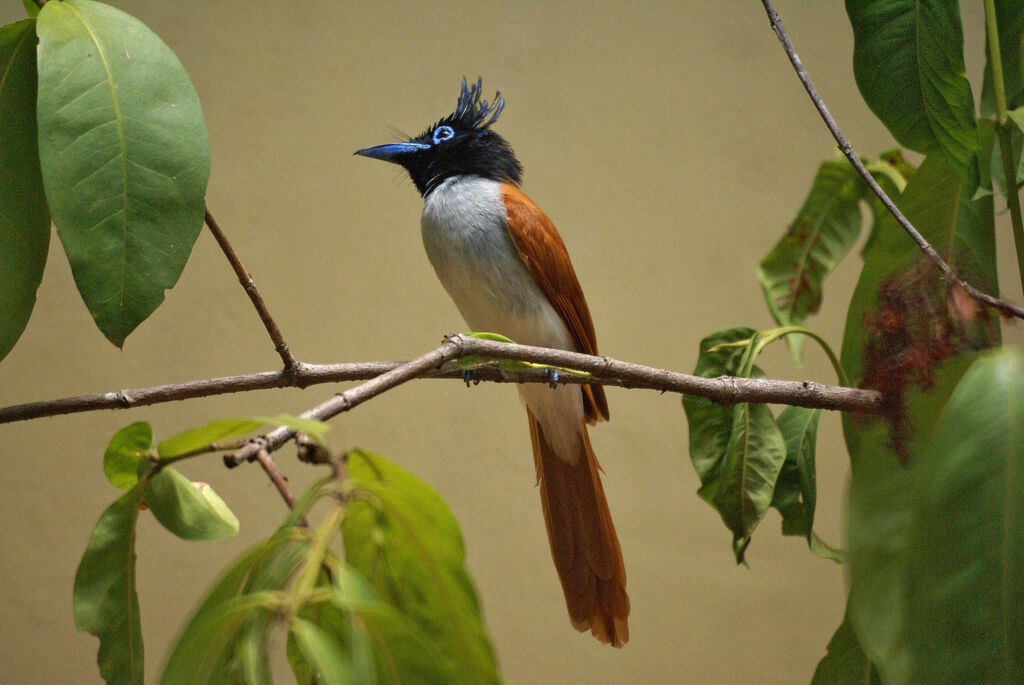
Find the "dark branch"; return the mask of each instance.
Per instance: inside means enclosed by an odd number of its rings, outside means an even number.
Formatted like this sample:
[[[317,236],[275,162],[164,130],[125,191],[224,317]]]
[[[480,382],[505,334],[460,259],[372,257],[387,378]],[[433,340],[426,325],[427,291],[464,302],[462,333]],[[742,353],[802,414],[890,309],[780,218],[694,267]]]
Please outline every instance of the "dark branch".
[[[458,344],[458,354],[448,360],[471,355],[487,356],[498,359],[516,359],[591,372],[591,378],[562,373],[560,382],[573,384],[588,383],[696,395],[724,403],[749,402],[768,402],[840,410],[878,413],[882,397],[876,392],[810,382],[738,378],[710,379],[677,372],[565,351],[453,336],[440,350],[451,344]],[[399,362],[364,362],[326,365],[303,364],[293,373],[271,371],[131,389],[8,406],[0,409],[0,424],[73,413],[130,408],[238,392],[285,387],[304,387],[326,383],[374,379],[407,366]],[[473,370],[473,381],[508,383],[550,382],[544,369],[508,370],[486,365]],[[463,378],[463,369],[450,362],[427,368],[416,375],[421,378]]]
[[[513,344],[454,335],[434,350],[361,385],[344,392],[305,412],[300,416],[326,420],[407,381],[421,376],[447,361],[469,356],[525,361],[581,370],[593,374],[589,379],[565,373],[566,380],[593,383],[616,377],[625,386],[684,392],[705,397],[723,403],[750,402],[770,402],[831,409],[847,409],[875,413],[882,409],[882,396],[877,392],[804,382],[725,377],[711,379],[683,374],[567,351]],[[261,450],[272,452],[294,437],[295,432],[282,427],[256,439],[249,445],[224,459],[226,466],[233,467],[257,457]],[[529,380],[539,382],[550,380],[545,372]]]
[[[225,235],[208,209],[205,214],[205,222],[224,253],[236,274],[240,283],[248,295],[273,342],[276,350],[283,362],[285,372],[294,373],[300,365],[292,354],[280,331],[268,310],[251,276],[244,266]]]
[[[1024,319],[1024,308],[994,297],[978,290],[958,277],[952,269],[903,214],[875,180],[856,155],[849,141],[844,137],[810,79],[778,15],[769,0],[762,0],[772,28],[781,43],[805,89],[842,152],[872,191],[924,253],[941,271],[946,281],[951,285],[962,287],[966,293],[974,299],[996,309],[1004,314]]]

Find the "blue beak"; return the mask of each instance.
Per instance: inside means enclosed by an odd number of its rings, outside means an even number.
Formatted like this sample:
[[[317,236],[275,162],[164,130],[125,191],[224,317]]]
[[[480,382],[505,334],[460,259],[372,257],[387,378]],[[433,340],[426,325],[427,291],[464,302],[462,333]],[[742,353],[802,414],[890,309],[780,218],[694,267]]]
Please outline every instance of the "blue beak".
[[[411,142],[401,142],[399,143],[390,143],[357,150],[354,154],[394,163],[400,163],[399,158],[409,154],[425,150],[430,149],[430,145]]]

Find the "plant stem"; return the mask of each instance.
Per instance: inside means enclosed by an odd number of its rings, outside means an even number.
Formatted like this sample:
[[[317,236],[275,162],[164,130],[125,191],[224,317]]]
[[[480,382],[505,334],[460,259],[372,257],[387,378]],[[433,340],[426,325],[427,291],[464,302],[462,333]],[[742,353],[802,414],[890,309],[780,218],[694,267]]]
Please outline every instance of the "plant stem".
[[[996,129],[1004,171],[1006,200],[1009,209],[1021,283],[1024,289],[1024,222],[1022,216],[1012,150],[1012,130],[1015,125],[1007,115],[1007,107],[996,13],[994,0],[984,0],[986,28],[989,48],[989,56],[996,109]]]

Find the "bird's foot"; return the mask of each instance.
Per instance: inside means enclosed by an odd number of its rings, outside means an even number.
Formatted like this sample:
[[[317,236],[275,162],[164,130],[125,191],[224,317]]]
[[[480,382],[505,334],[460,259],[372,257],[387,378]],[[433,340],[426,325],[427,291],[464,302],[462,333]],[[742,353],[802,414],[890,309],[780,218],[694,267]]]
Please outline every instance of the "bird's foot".
[[[555,389],[559,386],[559,374],[557,369],[551,368],[550,367],[546,369],[546,374],[548,378],[548,383],[550,388]]]
[[[474,369],[462,369],[462,378],[467,388],[471,386],[471,384],[478,384],[479,380],[476,378],[476,374]]]

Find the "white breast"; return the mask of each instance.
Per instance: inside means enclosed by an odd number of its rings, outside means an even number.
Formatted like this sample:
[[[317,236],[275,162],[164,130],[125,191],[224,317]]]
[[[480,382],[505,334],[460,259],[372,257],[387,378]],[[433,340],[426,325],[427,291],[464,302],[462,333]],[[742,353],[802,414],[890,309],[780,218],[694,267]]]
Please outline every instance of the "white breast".
[[[568,328],[538,286],[519,256],[509,232],[500,183],[477,177],[454,177],[443,182],[426,197],[421,220],[422,236],[428,257],[440,281],[473,331],[498,333],[522,344],[576,350],[575,342]],[[542,384],[520,385],[520,395],[537,419],[556,454],[569,461],[575,461],[580,451],[579,437],[583,424],[582,396],[578,386],[561,386],[553,390]]]
[[[445,181],[426,197],[421,223],[424,246],[437,275],[472,330],[498,333],[524,344],[575,349],[573,338],[519,257],[508,230],[506,209],[502,199],[500,182],[476,177],[455,177]]]

